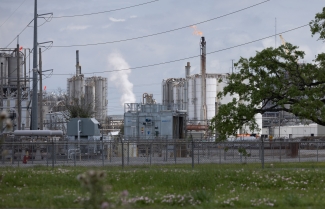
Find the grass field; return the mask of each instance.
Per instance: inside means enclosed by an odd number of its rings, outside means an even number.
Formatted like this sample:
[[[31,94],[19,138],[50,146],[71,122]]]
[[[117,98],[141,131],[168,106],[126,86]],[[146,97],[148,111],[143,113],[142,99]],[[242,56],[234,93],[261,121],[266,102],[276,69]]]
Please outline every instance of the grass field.
[[[81,203],[93,194],[84,188],[76,176],[89,170],[102,171],[106,174],[97,184],[96,190],[101,192],[94,195],[103,197],[96,202],[105,202],[102,208],[111,208],[112,204],[116,208],[252,208],[324,208],[325,202],[325,163],[274,163],[265,165],[265,169],[261,169],[259,164],[237,164],[225,165],[209,164],[197,166],[193,169],[186,165],[165,166],[161,167],[130,167],[122,169],[115,167],[88,168],[82,167],[59,167],[52,169],[45,167],[23,168],[0,168],[2,176],[0,187],[0,208],[81,208],[88,206]]]

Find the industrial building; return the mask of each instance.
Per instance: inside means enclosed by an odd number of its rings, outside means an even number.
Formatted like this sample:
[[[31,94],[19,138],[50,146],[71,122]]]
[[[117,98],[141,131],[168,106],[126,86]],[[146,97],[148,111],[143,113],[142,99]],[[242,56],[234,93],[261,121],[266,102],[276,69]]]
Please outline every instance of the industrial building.
[[[0,111],[5,110],[10,113],[14,123],[14,128],[25,128],[30,126],[30,99],[29,76],[27,76],[26,67],[26,48],[24,51],[15,49],[0,49],[0,61],[1,67],[0,71],[1,75],[0,84]]]
[[[206,138],[208,136],[208,131],[209,121],[218,113],[218,105],[226,104],[233,100],[233,98],[239,98],[238,95],[227,95],[221,99],[217,99],[217,94],[222,91],[227,84],[227,79],[229,74],[206,73],[206,42],[204,37],[201,37],[201,44],[200,46],[201,54],[200,58],[201,62],[201,73],[199,74],[190,75],[190,65],[189,61],[185,67],[185,78],[169,78],[162,81],[162,104],[168,107],[168,109],[176,106],[178,109],[187,111],[187,116],[186,127],[187,131],[202,132]],[[258,124],[262,129],[262,118],[260,114],[255,115]],[[262,132],[257,130],[252,132],[244,127],[243,128],[242,132],[259,134]]]
[[[160,140],[183,139],[186,137],[186,132],[185,127],[186,123],[186,111],[175,108],[171,108],[161,104],[143,103],[126,103],[124,106],[124,139],[129,140]]]
[[[325,136],[325,126],[318,125],[318,124],[313,123],[311,124],[305,125],[299,124],[301,125],[295,125],[279,126],[267,127],[262,129],[262,135],[266,137],[264,138],[269,138],[271,135],[271,138],[286,138],[288,139],[300,137],[321,136]]]
[[[72,77],[67,79],[67,93],[69,98],[79,99],[78,101],[84,100],[84,104],[91,105],[94,116],[101,124],[104,124],[107,116],[107,106],[108,102],[107,97],[107,78],[94,76],[85,78],[81,71],[81,67],[79,63],[79,52],[77,49],[76,54],[76,74]]]

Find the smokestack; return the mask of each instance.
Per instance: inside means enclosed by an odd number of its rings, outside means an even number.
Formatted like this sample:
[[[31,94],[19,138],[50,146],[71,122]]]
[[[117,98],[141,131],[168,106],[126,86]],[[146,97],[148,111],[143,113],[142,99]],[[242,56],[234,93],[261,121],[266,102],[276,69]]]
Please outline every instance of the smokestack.
[[[190,75],[190,71],[191,65],[190,67],[190,62],[187,62],[187,65],[185,67],[185,77],[191,76]]]
[[[202,35],[201,40],[200,46],[201,56],[201,93],[202,97],[200,98],[202,99],[201,103],[202,105],[201,118],[203,121],[203,123],[205,123],[207,119],[207,115],[206,100],[206,42],[204,37]]]
[[[77,77],[80,73],[79,72],[79,50],[76,50],[76,75]]]

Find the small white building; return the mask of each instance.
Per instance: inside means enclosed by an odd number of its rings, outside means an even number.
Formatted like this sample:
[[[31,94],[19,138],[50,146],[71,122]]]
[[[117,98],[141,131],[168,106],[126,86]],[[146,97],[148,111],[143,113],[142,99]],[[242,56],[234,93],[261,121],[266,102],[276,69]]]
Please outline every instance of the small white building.
[[[304,125],[282,126],[276,126],[262,129],[262,135],[269,137],[270,136],[277,138],[280,136],[282,138],[292,138],[310,136],[325,136],[325,126],[318,125],[313,123],[314,124]]]

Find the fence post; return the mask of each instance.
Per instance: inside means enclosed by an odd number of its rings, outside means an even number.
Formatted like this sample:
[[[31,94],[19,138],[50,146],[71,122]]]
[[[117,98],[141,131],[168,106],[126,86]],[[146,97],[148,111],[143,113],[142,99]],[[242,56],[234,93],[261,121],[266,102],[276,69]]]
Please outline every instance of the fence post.
[[[104,147],[103,136],[102,139],[102,165],[104,168]]]
[[[282,151],[282,144],[280,140],[280,161],[281,163]]]
[[[32,150],[31,154],[32,160],[32,165],[33,163],[34,155],[33,150],[34,152],[34,143],[32,143]],[[32,141],[33,142],[34,142],[33,138]]]
[[[168,155],[168,142],[166,138],[166,152],[165,157],[167,163]]]
[[[17,155],[18,161],[18,168],[19,168],[21,157],[21,153],[20,151],[19,158]],[[17,149],[19,152],[19,145],[17,144],[18,149]]]
[[[317,163],[318,161],[318,151],[319,143],[317,141]]]
[[[262,147],[261,148],[262,154],[261,158],[262,162],[262,169],[264,169],[264,140],[262,136],[261,140],[262,138],[262,144],[261,142]]]
[[[77,149],[75,147],[74,152],[74,166],[76,166],[76,151]],[[53,158],[53,157],[52,156],[52,158]]]
[[[54,153],[55,155],[54,150],[54,142],[52,137],[52,168],[54,168]]]
[[[129,144],[129,140],[127,143],[127,165],[129,165],[129,154],[130,150],[129,149],[130,145]]]
[[[176,140],[174,140],[174,160],[176,165],[176,149],[177,143],[176,145]]]
[[[12,142],[11,150],[12,148],[11,161],[11,162],[9,163],[14,164],[14,145]]]
[[[192,158],[192,170],[194,167],[194,143],[193,138],[191,144]]]
[[[110,140],[110,162],[112,162],[112,140]]]
[[[199,164],[199,160],[200,160],[200,146],[199,147],[200,143],[198,144],[198,149],[197,150],[198,150],[197,156],[198,155],[198,164]],[[201,146],[203,145],[201,144]],[[203,143],[201,142],[201,143]],[[201,135],[202,136],[202,135]],[[202,137],[201,138],[202,138]]]
[[[218,146],[219,154],[219,164],[221,164],[221,146]]]
[[[150,167],[152,163],[152,141],[150,144]]]
[[[299,163],[300,161],[300,147],[301,143],[299,142],[298,154],[299,158]]]
[[[2,157],[2,164],[5,164],[5,153],[4,152],[0,154],[2,154],[1,159]],[[4,147],[5,149],[3,142],[1,145],[3,151],[5,150]]]
[[[48,166],[48,153],[49,155],[48,150],[48,144],[46,144],[46,150],[47,148],[46,153],[46,158],[47,168]]]
[[[124,146],[123,139],[121,139],[122,147],[122,168],[124,168]]]

